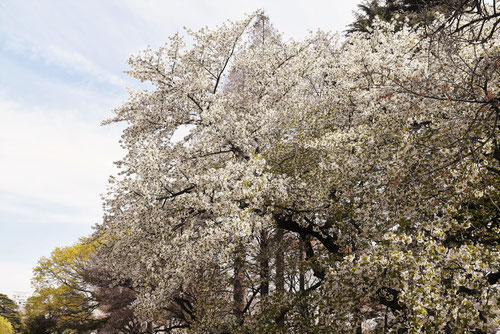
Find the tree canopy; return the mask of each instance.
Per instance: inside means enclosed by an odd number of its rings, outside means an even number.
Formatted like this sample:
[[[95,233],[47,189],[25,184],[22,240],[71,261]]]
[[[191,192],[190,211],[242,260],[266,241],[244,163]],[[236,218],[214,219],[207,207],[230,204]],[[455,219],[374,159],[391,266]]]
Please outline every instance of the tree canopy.
[[[75,330],[81,332],[89,331],[101,326],[102,320],[95,317],[95,311],[99,305],[95,296],[94,288],[86,281],[85,274],[86,266],[99,242],[87,242],[83,239],[78,243],[70,247],[57,248],[52,252],[50,257],[40,259],[34,270],[33,284],[35,288],[34,294],[28,300],[25,310],[27,321],[27,331],[31,333],[48,331],[61,333],[65,330]]]
[[[273,332],[304,333],[360,332],[369,321],[379,321],[386,331],[484,332],[498,324],[499,278],[499,215],[500,149],[498,145],[500,39],[489,31],[496,29],[495,20],[478,20],[475,13],[463,14],[467,30],[457,30],[442,24],[447,18],[438,15],[433,25],[441,28],[440,38],[429,37],[419,28],[375,19],[371,33],[354,32],[343,42],[321,31],[301,42],[285,42],[263,14],[258,12],[241,21],[227,23],[214,30],[187,31],[194,42],[188,49],[179,33],[157,51],[148,49],[129,60],[129,74],[155,88],[130,92],[130,98],[108,122],[127,122],[121,141],[128,154],[119,162],[122,174],[112,179],[105,202],[106,216],[95,234],[107,240],[97,253],[117,282],[127,282],[137,294],[134,310],[140,319],[152,321],[156,330],[201,333]]]

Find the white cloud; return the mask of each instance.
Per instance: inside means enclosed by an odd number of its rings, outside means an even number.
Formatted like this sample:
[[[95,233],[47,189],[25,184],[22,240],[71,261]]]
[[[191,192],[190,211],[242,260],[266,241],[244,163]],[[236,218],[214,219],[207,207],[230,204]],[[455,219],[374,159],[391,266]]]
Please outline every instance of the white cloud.
[[[123,156],[118,144],[120,129],[111,127],[103,128],[96,123],[89,123],[76,118],[74,112],[62,110],[49,111],[38,108],[27,108],[8,100],[0,99],[0,154],[2,161],[0,168],[0,191],[5,194],[14,194],[17,199],[21,196],[29,200],[39,200],[75,212],[73,217],[56,210],[51,211],[50,205],[46,208],[45,217],[48,221],[57,222],[94,224],[101,214],[99,192],[104,192],[108,176],[115,172],[112,162]],[[26,211],[22,203],[17,200],[1,205],[0,209],[12,213]],[[39,221],[44,217],[38,217]]]

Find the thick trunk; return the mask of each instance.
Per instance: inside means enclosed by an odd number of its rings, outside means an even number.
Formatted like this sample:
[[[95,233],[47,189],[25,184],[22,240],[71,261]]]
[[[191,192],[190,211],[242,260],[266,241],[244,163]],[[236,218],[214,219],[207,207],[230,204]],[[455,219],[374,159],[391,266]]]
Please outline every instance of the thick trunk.
[[[284,292],[285,281],[284,276],[284,241],[283,243],[284,230],[281,228],[277,228],[276,235],[276,241],[278,246],[276,252],[275,264],[276,266],[276,279],[275,277],[276,290],[279,292]]]

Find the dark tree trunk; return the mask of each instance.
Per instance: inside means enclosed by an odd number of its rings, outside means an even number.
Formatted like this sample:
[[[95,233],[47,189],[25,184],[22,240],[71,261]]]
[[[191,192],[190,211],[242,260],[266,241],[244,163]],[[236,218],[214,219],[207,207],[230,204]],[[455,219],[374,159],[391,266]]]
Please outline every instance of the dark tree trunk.
[[[261,281],[260,288],[260,292],[262,296],[268,295],[269,291],[269,248],[269,234],[267,230],[261,230],[260,253],[260,277]]]
[[[299,239],[299,288],[301,292],[306,290],[305,289],[305,276],[303,263],[304,259],[304,243],[302,239]]]
[[[234,306],[233,311],[236,317],[241,321],[243,316],[243,311],[245,307],[245,299],[244,276],[244,263],[245,253],[243,245],[239,245],[236,250],[235,254],[234,265],[234,273],[233,294]]]
[[[281,228],[277,228],[276,235],[276,239],[278,247],[277,246],[275,263],[276,265],[276,279],[275,277],[276,290],[281,293],[285,291],[284,285],[285,287],[284,270],[284,244],[283,240],[284,234],[284,230]]]
[[[276,290],[278,294],[283,293],[285,289],[284,268],[284,243],[283,239],[284,235],[284,230],[281,228],[277,228],[275,238],[276,236],[276,244],[277,246],[275,256],[275,265],[276,275],[275,280]],[[277,323],[278,328],[283,328],[286,312],[285,310],[275,319],[276,325]]]

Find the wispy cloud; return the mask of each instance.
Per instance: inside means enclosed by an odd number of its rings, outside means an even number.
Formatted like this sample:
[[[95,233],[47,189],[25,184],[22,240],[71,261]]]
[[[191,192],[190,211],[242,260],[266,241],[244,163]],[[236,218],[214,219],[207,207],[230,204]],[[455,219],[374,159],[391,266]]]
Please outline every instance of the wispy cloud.
[[[32,41],[15,38],[8,38],[5,42],[4,46],[6,49],[36,60],[42,60],[48,65],[56,66],[66,71],[71,74],[79,74],[119,87],[124,87],[126,81],[121,77],[103,68],[89,59],[83,54],[75,50],[63,48],[56,45],[44,44],[36,43]]]

